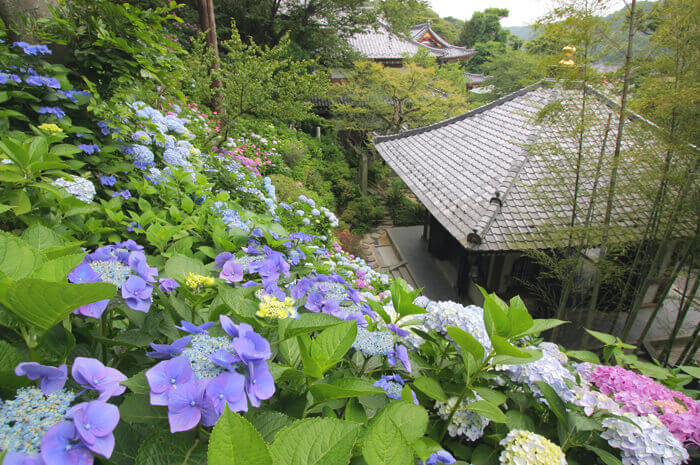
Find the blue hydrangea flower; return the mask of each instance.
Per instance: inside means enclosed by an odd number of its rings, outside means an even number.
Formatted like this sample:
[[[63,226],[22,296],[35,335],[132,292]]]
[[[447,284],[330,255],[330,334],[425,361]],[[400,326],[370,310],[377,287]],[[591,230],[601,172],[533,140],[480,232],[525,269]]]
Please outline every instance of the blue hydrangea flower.
[[[114,285],[122,290],[120,294],[129,307],[138,311],[146,312],[150,309],[153,285],[156,281],[158,270],[149,266],[141,247],[131,240],[99,248],[85,257],[82,263],[68,274],[69,281],[75,283],[106,282]],[[109,300],[104,300],[85,305],[77,309],[73,312],[88,317],[99,318],[107,307]]]
[[[19,42],[14,42],[13,46],[21,48],[25,54],[33,56],[43,55],[48,54],[52,54],[52,51],[45,45],[31,45],[26,42],[21,41]]]
[[[274,380],[268,369],[267,361],[272,355],[269,342],[253,331],[249,325],[243,323],[236,325],[227,316],[220,316],[220,324],[228,336],[214,337],[202,332],[189,336],[189,345],[181,351],[179,356],[160,362],[146,372],[150,390],[151,405],[163,405],[168,407],[168,416],[171,432],[182,431],[194,428],[198,423],[209,427],[216,423],[227,404],[232,411],[247,411],[249,405],[259,408],[261,400],[269,399],[275,392]],[[157,347],[158,356],[166,357],[171,353],[176,354],[170,347]],[[182,322],[188,328],[201,328],[190,323]]]
[[[354,349],[359,351],[366,356],[374,356],[379,355],[388,356],[394,349],[395,336],[390,332],[381,330],[371,331],[358,326],[356,338],[352,345]]]
[[[99,179],[101,184],[107,186],[114,186],[116,183],[116,177],[112,175],[101,175]]]
[[[119,421],[119,411],[117,407],[106,402],[109,397],[125,391],[119,383],[127,378],[115,369],[105,367],[98,361],[93,359],[75,358],[72,372],[74,380],[87,389],[97,389],[97,384],[87,385],[82,374],[86,373],[94,381],[105,381],[99,399],[71,405],[80,395],[62,387],[66,380],[65,366],[56,368],[24,363],[19,365],[16,371],[33,379],[40,373],[42,389],[31,387],[20,388],[14,398],[0,402],[0,450],[7,452],[3,463],[11,465],[42,464],[93,464],[93,453],[109,458],[114,447],[113,431]],[[51,386],[50,393],[44,390],[46,381],[56,380],[52,369],[61,373],[59,383]],[[87,362],[94,364],[87,367],[79,368]]]
[[[134,161],[142,163],[149,164],[154,163],[155,158],[153,153],[150,148],[144,145],[136,144],[132,146]]]
[[[65,112],[59,107],[52,107],[44,106],[39,108],[37,111],[40,114],[52,114],[56,116],[59,120],[65,116]]]
[[[92,154],[96,152],[100,152],[100,147],[96,144],[81,144],[77,146],[77,147],[83,151],[83,152],[88,154]]]

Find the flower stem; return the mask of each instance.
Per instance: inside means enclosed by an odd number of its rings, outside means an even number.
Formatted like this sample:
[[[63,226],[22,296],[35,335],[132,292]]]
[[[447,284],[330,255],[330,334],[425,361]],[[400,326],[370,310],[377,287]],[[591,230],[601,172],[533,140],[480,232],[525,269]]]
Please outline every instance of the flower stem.
[[[455,414],[462,402],[470,388],[469,384],[467,384],[457,400],[455,404],[451,410],[449,415],[443,426],[440,436],[440,442],[442,442],[447,431],[448,427],[452,420]]]

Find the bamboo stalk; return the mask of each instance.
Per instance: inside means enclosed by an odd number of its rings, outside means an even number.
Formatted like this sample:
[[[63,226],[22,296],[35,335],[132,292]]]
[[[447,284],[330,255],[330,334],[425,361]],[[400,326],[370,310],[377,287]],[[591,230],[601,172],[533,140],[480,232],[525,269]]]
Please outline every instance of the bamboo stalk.
[[[672,348],[675,341],[695,298],[700,280],[695,279],[692,289],[688,294],[688,287],[691,277],[693,262],[692,257],[689,261],[688,277],[687,277],[679,308],[679,312],[670,337],[660,358],[662,358],[665,365],[668,365]]]

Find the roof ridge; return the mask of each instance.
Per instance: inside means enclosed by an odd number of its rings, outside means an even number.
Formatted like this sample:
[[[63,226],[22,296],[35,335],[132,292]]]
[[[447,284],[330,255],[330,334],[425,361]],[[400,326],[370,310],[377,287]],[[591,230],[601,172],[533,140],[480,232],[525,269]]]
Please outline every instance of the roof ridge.
[[[373,143],[375,144],[395,140],[436,129],[481,113],[495,107],[512,100],[518,97],[533,91],[545,85],[551,85],[551,79],[543,79],[531,85],[518,90],[486,104],[464,113],[444,120],[439,122],[413,129],[399,133],[380,136],[375,137]]]

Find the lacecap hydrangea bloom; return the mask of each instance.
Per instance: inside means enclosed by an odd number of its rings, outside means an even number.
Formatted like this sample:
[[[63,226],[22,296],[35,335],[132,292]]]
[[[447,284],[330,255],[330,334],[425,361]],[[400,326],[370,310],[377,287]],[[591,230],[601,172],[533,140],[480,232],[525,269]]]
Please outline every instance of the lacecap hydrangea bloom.
[[[505,448],[499,456],[499,460],[502,465],[567,465],[567,461],[561,448],[544,437],[528,431],[520,430],[511,430],[505,438],[498,443]]]
[[[605,418],[602,424],[606,429],[600,436],[607,440],[610,446],[620,450],[623,465],[679,465],[686,462],[689,458],[689,454],[680,441],[674,437],[659,419],[655,415],[637,416],[627,412],[623,414],[631,420],[630,422],[614,418]]]
[[[6,452],[3,465],[90,465],[94,462],[93,453],[107,458],[111,456],[115,443],[113,432],[119,421],[119,411],[117,407],[106,402],[109,398],[123,393],[125,389],[120,383],[128,378],[116,369],[106,367],[96,359],[78,357],[74,360],[71,372],[74,381],[85,390],[79,394],[64,387],[68,378],[66,364],[58,367],[44,366],[34,362],[20,363],[15,370],[15,374],[39,381],[39,387],[23,387],[18,390],[14,399],[5,399],[0,405],[0,451]],[[90,390],[98,392],[97,400],[76,402],[84,392]]]
[[[179,328],[191,334],[169,345],[151,345],[154,351],[148,354],[153,357],[165,359],[146,372],[150,393],[151,405],[167,406],[169,423],[171,432],[190,430],[198,425],[213,426],[221,415],[226,405],[234,412],[248,411],[248,404],[258,408],[262,401],[270,398],[275,392],[274,382],[266,361],[272,356],[269,342],[254,331],[251,326],[244,323],[236,325],[228,317],[221,315],[219,323],[228,336],[216,337],[210,336],[206,330],[215,323],[208,323],[198,326],[183,321]]]
[[[454,414],[447,430],[451,437],[461,436],[465,438],[469,441],[475,441],[481,438],[490,421],[486,418],[473,411],[465,409],[469,404],[477,400],[482,400],[478,395],[472,399],[463,399]],[[443,420],[447,420],[451,411],[453,410],[458,401],[458,397],[452,397],[446,402],[436,402],[437,413]]]
[[[66,178],[58,178],[53,181],[52,185],[63,189],[74,197],[86,203],[91,203],[96,195],[96,191],[93,183],[87,179],[77,176],[70,176]]]
[[[382,377],[374,383],[374,386],[382,388],[388,397],[393,399],[400,400],[405,384],[405,380],[401,378],[397,373],[392,375],[382,375]],[[412,399],[414,404],[419,405],[418,399],[413,391],[411,390]]]
[[[68,274],[69,281],[73,283],[87,283],[106,282],[114,285],[119,289],[121,298],[131,309],[147,313],[152,302],[153,283],[157,281],[158,269],[148,265],[146,257],[142,247],[132,240],[128,240],[123,242],[101,247],[86,256],[80,264]],[[78,307],[73,313],[88,317],[99,318],[107,307],[111,300],[104,300]]]

